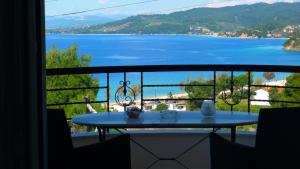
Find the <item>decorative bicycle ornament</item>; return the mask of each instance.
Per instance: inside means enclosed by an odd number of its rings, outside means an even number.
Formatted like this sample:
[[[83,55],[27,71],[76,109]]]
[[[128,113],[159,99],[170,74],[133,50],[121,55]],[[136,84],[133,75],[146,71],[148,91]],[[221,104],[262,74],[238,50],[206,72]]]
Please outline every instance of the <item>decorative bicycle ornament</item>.
[[[243,95],[243,88],[238,88],[240,89],[232,89],[229,91],[224,90],[222,93],[222,99],[227,105],[232,106],[239,104],[241,102]]]
[[[135,92],[131,87],[127,86],[130,85],[130,81],[120,81],[120,85],[121,85],[117,90],[115,94],[115,101],[116,101],[118,105],[125,107],[129,106],[133,104],[136,98],[135,97]]]

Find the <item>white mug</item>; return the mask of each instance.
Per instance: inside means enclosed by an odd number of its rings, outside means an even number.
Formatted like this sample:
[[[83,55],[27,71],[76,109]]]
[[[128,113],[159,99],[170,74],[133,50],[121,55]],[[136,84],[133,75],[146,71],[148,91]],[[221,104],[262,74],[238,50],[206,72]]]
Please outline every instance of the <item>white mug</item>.
[[[214,116],[216,113],[215,105],[213,101],[211,100],[204,100],[201,107],[201,111],[204,116]]]

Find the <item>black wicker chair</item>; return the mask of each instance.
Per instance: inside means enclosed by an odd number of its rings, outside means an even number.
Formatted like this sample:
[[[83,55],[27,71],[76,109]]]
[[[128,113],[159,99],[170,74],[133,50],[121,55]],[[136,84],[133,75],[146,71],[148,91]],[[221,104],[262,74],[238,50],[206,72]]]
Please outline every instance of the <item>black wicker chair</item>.
[[[77,148],[73,147],[69,129],[67,123],[65,115],[64,110],[58,109],[47,109],[48,119],[48,163],[49,169],[59,169],[57,168],[69,169],[131,169],[130,146],[130,139],[129,135],[124,135],[118,136],[107,141],[95,144]]]
[[[300,168],[300,108],[271,108],[267,109],[260,109],[256,139],[256,143],[254,147],[251,147],[231,142],[214,133],[213,132],[210,136],[211,169],[279,169]]]

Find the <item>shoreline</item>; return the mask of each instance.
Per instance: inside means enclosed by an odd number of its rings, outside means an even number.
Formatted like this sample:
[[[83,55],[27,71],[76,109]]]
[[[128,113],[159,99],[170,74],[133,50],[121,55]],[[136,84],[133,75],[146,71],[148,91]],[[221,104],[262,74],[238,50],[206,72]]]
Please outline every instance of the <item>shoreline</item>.
[[[202,37],[220,38],[222,38],[227,39],[225,38],[232,39],[289,39],[288,37],[272,38],[268,38],[266,37],[262,38],[244,37],[228,37],[220,36],[210,35],[206,35],[188,34],[106,34],[88,33],[77,33],[79,34],[73,33],[47,33],[46,31],[46,36],[49,35],[68,35],[87,36],[185,36]]]
[[[188,93],[184,92],[182,93],[180,93],[172,94],[173,98],[178,98],[187,97],[188,95]],[[154,97],[144,98],[147,99],[167,99],[170,97],[167,95],[159,95],[161,96]]]
[[[263,85],[272,86],[285,86],[287,81],[285,80],[287,79],[279,79],[277,80],[269,81],[265,81],[261,84]],[[184,98],[188,98],[188,93],[184,92],[180,92],[182,93],[177,93],[173,94],[172,93],[173,99]],[[169,96],[167,95],[158,95],[160,96],[152,97],[146,97],[143,99],[169,99]],[[140,98],[139,98],[135,100],[135,103],[138,105],[142,104],[141,103],[141,102]],[[115,102],[111,102],[111,105],[119,105]],[[153,101],[144,101],[144,103],[148,103]],[[220,94],[220,93],[216,95],[216,96]]]
[[[179,93],[173,94],[173,98],[186,98],[188,95],[188,93],[184,92],[183,93]],[[143,99],[167,99],[170,97],[167,95],[159,95],[161,96],[153,97],[146,97]],[[140,99],[138,99],[134,102],[137,104],[140,104],[141,103]],[[109,104],[114,105],[119,105],[115,102],[112,102]],[[144,101],[144,103],[150,102],[152,101]]]

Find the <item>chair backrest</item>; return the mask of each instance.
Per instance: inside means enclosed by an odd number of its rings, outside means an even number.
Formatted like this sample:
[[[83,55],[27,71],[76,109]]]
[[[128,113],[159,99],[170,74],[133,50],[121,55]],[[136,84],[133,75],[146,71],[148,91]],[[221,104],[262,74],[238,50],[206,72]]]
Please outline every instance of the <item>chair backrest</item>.
[[[259,117],[257,132],[256,141],[256,148],[260,157],[261,163],[266,165],[261,167],[274,168],[287,167],[290,163],[297,162],[292,160],[292,154],[295,153],[299,155],[300,151],[299,150],[300,140],[298,135],[300,134],[300,107],[296,108],[277,108],[261,109]]]
[[[70,161],[73,148],[69,129],[67,123],[64,110],[62,109],[47,109],[47,113],[48,139],[48,157],[49,169],[56,168],[68,168],[69,163]]]

